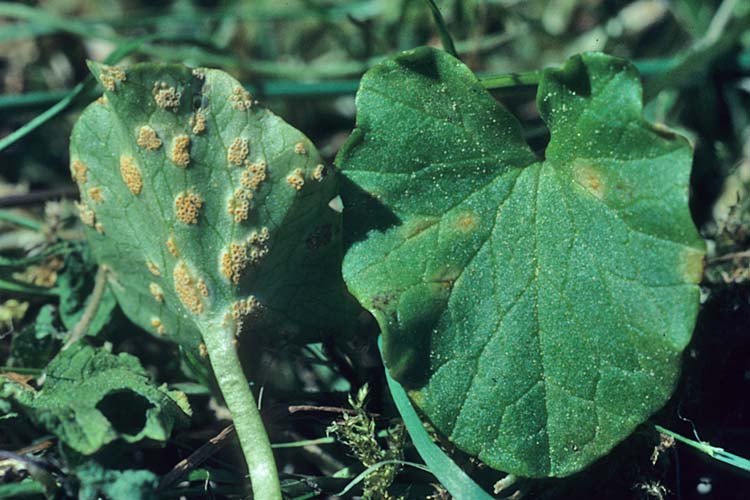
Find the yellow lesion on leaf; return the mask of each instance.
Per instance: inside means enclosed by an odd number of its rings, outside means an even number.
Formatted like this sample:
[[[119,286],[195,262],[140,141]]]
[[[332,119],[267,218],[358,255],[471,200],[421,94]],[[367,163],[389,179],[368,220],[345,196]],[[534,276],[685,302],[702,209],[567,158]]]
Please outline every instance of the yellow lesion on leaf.
[[[147,125],[144,125],[139,128],[136,140],[137,145],[142,148],[152,151],[158,150],[162,146],[162,142],[157,133],[153,128]]]
[[[247,220],[253,195],[252,192],[244,189],[237,189],[229,200],[227,208],[229,214],[233,216],[234,222],[238,223]]]
[[[96,216],[94,211],[84,203],[75,202],[75,205],[77,209],[80,220],[86,225],[93,228],[95,227],[96,220]]]
[[[245,165],[245,169],[242,173],[240,181],[242,187],[247,190],[257,191],[261,183],[265,181],[267,177],[267,167],[266,163],[262,161],[257,163],[248,163],[246,160]]]
[[[191,191],[186,191],[178,195],[175,200],[175,214],[178,220],[186,224],[196,224],[198,221],[198,217],[200,210],[203,205],[203,201],[200,195]]]
[[[96,203],[102,203],[104,199],[103,196],[101,187],[93,187],[88,190],[89,197]]]
[[[198,135],[205,131],[206,127],[206,116],[199,110],[194,113],[189,120],[189,124],[194,134]]]
[[[207,285],[203,279],[202,278],[198,280],[197,287],[199,294],[204,297],[208,297],[209,293],[209,291]]]
[[[181,96],[181,92],[166,83],[162,81],[155,81],[152,91],[152,94],[157,105],[158,106],[163,109],[176,109],[179,107]]]
[[[127,79],[125,71],[121,68],[116,66],[111,66],[101,65],[100,80],[104,88],[109,91],[116,91],[116,83],[121,83]]]
[[[173,236],[170,235],[165,244],[166,244],[168,251],[175,257],[179,257],[180,253],[176,243]]]
[[[232,305],[231,315],[233,319],[238,320],[247,315],[259,313],[263,308],[263,307],[259,300],[253,295],[249,295],[246,299],[235,301]]]
[[[299,142],[295,144],[294,149],[295,154],[302,155],[306,155],[307,151],[304,142]]]
[[[603,199],[606,193],[606,182],[602,172],[593,166],[585,163],[577,163],[573,168],[573,177],[576,183],[582,187],[592,195],[599,199]]]
[[[247,239],[248,254],[249,262],[253,265],[258,265],[263,258],[268,254],[269,250],[270,231],[267,227],[263,227],[260,231],[253,231]]]
[[[121,177],[132,194],[139,195],[141,192],[143,185],[141,173],[133,158],[128,156],[120,156],[120,169]]]
[[[182,134],[174,137],[171,148],[170,157],[173,163],[179,167],[186,168],[190,162],[190,138],[186,135]]]
[[[242,274],[248,263],[247,245],[243,243],[231,243],[228,251],[224,252],[221,257],[221,271],[222,275],[235,285],[240,283]]]
[[[227,158],[230,163],[239,166],[241,166],[249,153],[249,144],[247,139],[240,137],[236,137],[227,150]]]
[[[161,276],[161,272],[157,265],[153,262],[151,261],[147,261],[147,267],[151,274],[155,276]]]
[[[286,180],[289,185],[296,190],[299,191],[301,190],[305,183],[303,171],[299,168],[296,168],[292,173],[287,176]]]
[[[195,278],[184,261],[180,260],[175,265],[173,271],[173,278],[175,290],[182,304],[191,312],[198,315],[204,311],[203,294],[205,289],[207,294],[207,290],[204,283],[201,287],[201,280]]]
[[[238,335],[242,329],[245,320],[256,318],[262,314],[264,310],[263,304],[253,295],[249,295],[247,298],[236,301],[232,304],[230,313],[231,321],[234,325],[235,335]]]
[[[236,87],[232,89],[232,94],[230,97],[230,103],[233,109],[244,111],[249,110],[252,106],[252,98],[249,92],[247,92],[244,88],[240,87]]]
[[[325,165],[321,164],[317,164],[314,168],[311,175],[312,179],[317,181],[319,182],[323,180],[326,176],[327,174],[326,170]]]
[[[158,318],[152,318],[151,321],[151,325],[156,331],[158,335],[163,336],[165,333],[165,328],[160,319]]]
[[[72,178],[76,183],[81,184],[87,182],[87,175],[88,169],[86,165],[78,159],[74,159],[71,163],[71,172]]]
[[[156,301],[160,303],[164,302],[164,296],[162,288],[156,283],[149,283],[149,291]]]
[[[477,225],[478,221],[477,216],[474,212],[470,211],[465,211],[459,215],[454,224],[455,229],[457,229],[463,232],[469,232],[474,229]]]

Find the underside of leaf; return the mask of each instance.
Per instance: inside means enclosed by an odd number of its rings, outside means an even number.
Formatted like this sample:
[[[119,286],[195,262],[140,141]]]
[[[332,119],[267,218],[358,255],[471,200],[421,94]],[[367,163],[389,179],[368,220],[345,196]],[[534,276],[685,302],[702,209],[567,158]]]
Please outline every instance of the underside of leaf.
[[[74,130],[71,143],[71,172],[82,190],[79,210],[98,262],[110,269],[110,284],[126,314],[144,329],[176,340],[197,356],[202,332],[215,323],[256,334],[273,324],[275,337],[299,335],[304,326],[310,334],[330,320],[331,297],[341,291],[339,271],[340,215],[326,206],[338,188],[309,139],[256,102],[238,82],[221,71],[162,64],[143,64],[125,68],[92,65],[92,70],[105,89],[105,95],[86,109]]]
[[[688,209],[688,186],[692,152],[687,140],[642,119],[641,89],[636,71],[626,62],[599,53],[573,57],[562,69],[544,71],[536,103],[552,135],[543,160],[536,157],[522,138],[519,122],[483,89],[469,68],[444,52],[425,48],[399,54],[374,68],[363,77],[357,99],[357,128],[336,159],[348,182],[344,198],[346,209],[371,218],[374,230],[352,243],[344,261],[344,277],[354,296],[376,316],[383,332],[385,361],[392,375],[409,389],[412,400],[438,429],[460,448],[498,469],[526,477],[569,475],[606,453],[668,400],[678,374],[681,352],[689,341],[698,308],[704,246],[696,231]]]

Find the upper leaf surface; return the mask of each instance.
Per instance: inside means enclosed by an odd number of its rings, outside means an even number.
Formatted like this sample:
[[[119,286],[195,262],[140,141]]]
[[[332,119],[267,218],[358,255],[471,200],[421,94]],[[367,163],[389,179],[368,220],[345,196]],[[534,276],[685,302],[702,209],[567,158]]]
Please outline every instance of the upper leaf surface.
[[[522,476],[562,476],[573,473],[603,455],[668,399],[678,373],[680,354],[690,338],[698,306],[704,246],[693,225],[687,205],[691,150],[686,140],[644,121],[641,115],[641,89],[636,72],[628,63],[599,53],[573,57],[562,69],[545,71],[538,92],[538,107],[552,134],[544,161],[537,159],[521,137],[519,123],[483,89],[469,69],[445,52],[424,48],[398,55],[373,68],[362,80],[357,99],[357,128],[336,160],[351,185],[344,199],[347,208],[376,207],[373,218],[387,213],[388,224],[351,245],[344,262],[344,278],[355,297],[377,317],[383,333],[386,365],[433,424],[459,447],[499,469]]]
[[[34,421],[54,434],[67,445],[83,454],[92,454],[117,438],[131,443],[147,439],[162,441],[168,439],[175,424],[186,423],[187,399],[183,393],[169,393],[164,386],[158,388],[149,381],[148,374],[135,357],[125,353],[117,355],[79,343],[58,354],[47,366],[44,385],[38,393],[22,390],[23,386],[11,387],[11,382],[5,381],[5,389]]]
[[[180,65],[143,64],[123,69],[92,65],[92,70],[105,89],[105,96],[84,111],[73,132],[71,144],[71,172],[81,189],[81,218],[88,226],[89,239],[98,262],[111,268],[111,286],[127,315],[145,329],[177,339],[197,357],[201,331],[209,333],[228,324],[260,331],[264,323],[275,324],[275,333],[294,333],[300,324],[319,326],[326,320],[326,302],[340,290],[340,216],[326,205],[338,190],[313,145],[304,135],[255,102],[237,81],[219,70],[192,70]]]

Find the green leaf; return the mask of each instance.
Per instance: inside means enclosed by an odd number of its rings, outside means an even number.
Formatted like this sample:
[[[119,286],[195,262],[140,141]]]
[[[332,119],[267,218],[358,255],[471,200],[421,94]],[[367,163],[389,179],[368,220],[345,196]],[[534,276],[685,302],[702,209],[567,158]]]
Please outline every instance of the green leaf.
[[[158,388],[150,382],[148,374],[135,357],[125,353],[117,355],[79,343],[58,354],[48,365],[42,389],[34,394],[7,380],[0,379],[3,389],[0,393],[3,397],[11,397],[35,422],[57,436],[61,441],[82,454],[92,454],[105,445],[117,439],[132,443],[147,439],[163,442],[169,437],[175,425],[186,423],[187,418],[182,407],[184,400],[162,387]]]
[[[27,500],[35,498],[45,498],[45,488],[39,483],[30,478],[27,478],[17,483],[0,484],[0,498],[6,499],[17,498],[21,498]]]
[[[105,97],[87,108],[74,128],[71,141],[71,171],[81,190],[80,215],[98,263],[109,271],[111,287],[125,314],[142,328],[178,341],[194,372],[201,373],[195,360],[208,358],[237,429],[257,499],[280,500],[281,494],[271,447],[235,348],[238,339],[257,355],[264,334],[276,341],[318,338],[326,328],[342,325],[348,305],[341,275],[340,214],[328,206],[339,189],[309,139],[269,111],[257,105],[240,83],[221,71],[162,64],[140,64],[125,69],[91,64],[91,69],[105,90]]]
[[[606,453],[668,400],[678,374],[681,353],[689,340],[697,313],[704,246],[693,225],[687,203],[692,150],[685,139],[643,120],[639,76],[628,62],[595,52],[571,58],[563,68],[544,71],[536,103],[552,135],[543,160],[537,158],[522,138],[518,121],[483,89],[468,67],[441,51],[423,48],[395,56],[372,69],[363,77],[357,98],[357,128],[336,158],[349,182],[344,202],[346,213],[369,217],[373,231],[357,234],[344,260],[344,277],[353,295],[376,317],[382,330],[384,358],[392,376],[406,387],[413,402],[451,442],[497,469],[525,477],[562,476],[574,473]]]
[[[341,296],[344,288],[340,278],[340,216],[326,205],[337,193],[336,183],[308,138],[256,103],[237,81],[218,70],[192,70],[180,65],[142,64],[123,69],[92,64],[92,70],[105,89],[105,99],[88,106],[77,124],[71,138],[71,171],[81,190],[81,212],[96,260],[111,269],[110,285],[128,318],[152,333],[165,334],[197,354],[204,325],[213,322],[250,326],[256,333],[265,324],[274,324],[274,335],[288,336],[297,333],[301,325],[319,327],[326,322],[335,295]]]
[[[153,472],[146,470],[119,470],[105,469],[95,462],[88,462],[76,469],[75,473],[81,484],[78,494],[79,500],[97,500],[103,497],[121,500],[147,500],[159,498],[156,492],[158,484],[158,478]]]
[[[55,308],[50,304],[46,304],[39,310],[35,322],[25,327],[13,336],[11,344],[11,355],[12,365],[28,368],[44,368],[60,347],[59,339],[62,335],[55,326],[56,316]]]

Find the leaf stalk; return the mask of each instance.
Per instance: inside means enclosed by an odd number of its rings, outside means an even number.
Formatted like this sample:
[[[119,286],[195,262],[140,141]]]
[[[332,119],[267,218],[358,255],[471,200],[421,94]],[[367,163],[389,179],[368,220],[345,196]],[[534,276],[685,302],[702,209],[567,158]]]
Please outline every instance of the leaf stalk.
[[[236,339],[232,328],[221,324],[215,324],[204,331],[203,338],[214,373],[225,402],[232,415],[234,424],[248,468],[254,500],[283,500],[276,465],[270,442],[254,397],[249,387],[236,350]]]

